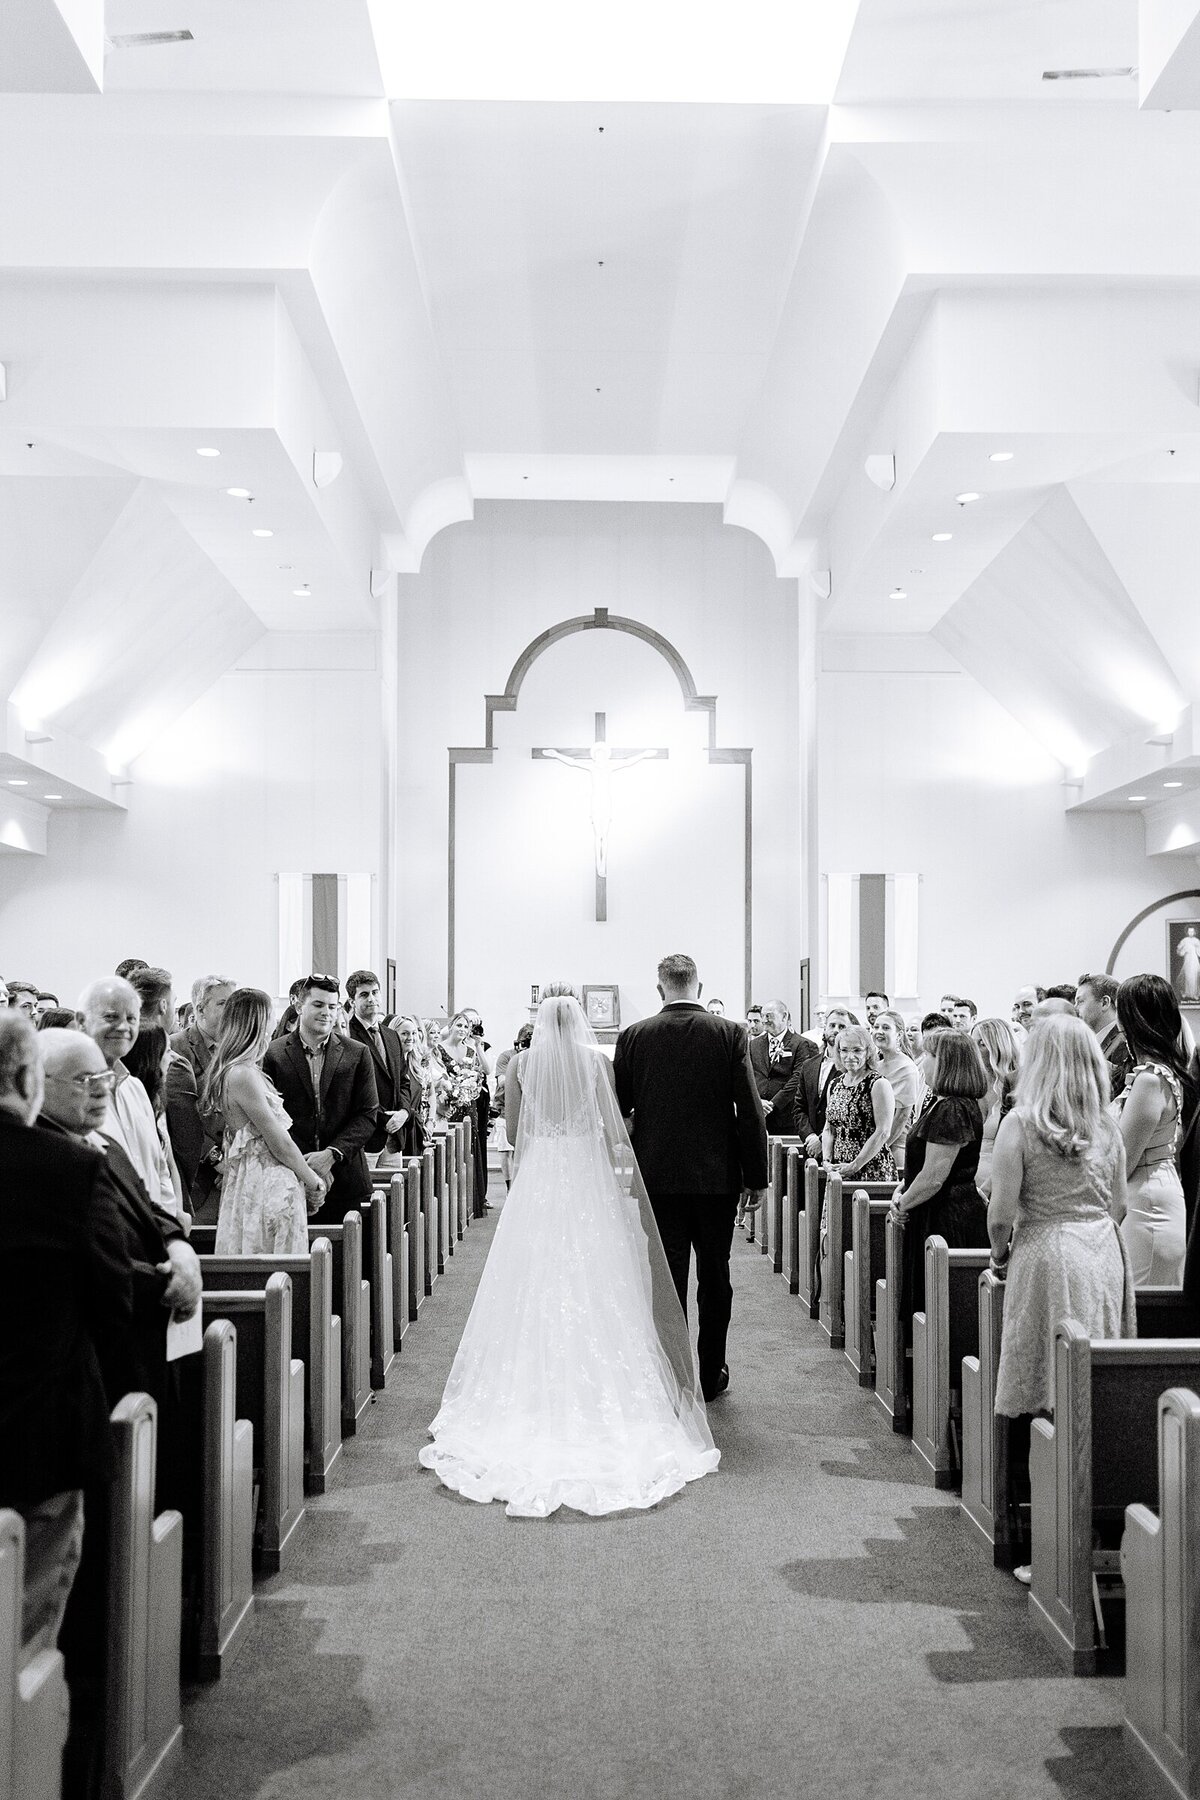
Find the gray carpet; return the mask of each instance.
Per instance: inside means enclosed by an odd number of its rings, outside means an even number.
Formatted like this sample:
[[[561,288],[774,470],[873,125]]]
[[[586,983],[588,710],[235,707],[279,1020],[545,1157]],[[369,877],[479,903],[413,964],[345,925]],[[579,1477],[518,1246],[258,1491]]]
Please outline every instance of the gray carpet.
[[[344,1452],[340,1481],[309,1508],[293,1569],[258,1586],[254,1631],[222,1683],[188,1696],[184,1758],[171,1791],[175,1800],[424,1800],[631,1799],[706,1800],[817,1793],[861,1800],[1025,1800],[1058,1795],[1139,1800],[1120,1742],[1121,1683],[1064,1678],[1026,1617],[1026,1594],[967,1536],[955,1501],[918,1483],[907,1443],[895,1437],[756,1250],[736,1234],[730,1392],[711,1409],[722,1468],[653,1512],[597,1521],[562,1512],[549,1521],[517,1521],[451,1494],[417,1464],[495,1225],[474,1225],[409,1335],[388,1389]]]

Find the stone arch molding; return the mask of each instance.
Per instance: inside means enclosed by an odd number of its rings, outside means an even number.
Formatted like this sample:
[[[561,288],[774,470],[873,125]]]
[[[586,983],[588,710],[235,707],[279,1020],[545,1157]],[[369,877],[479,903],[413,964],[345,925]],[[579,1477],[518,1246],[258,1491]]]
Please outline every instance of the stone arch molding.
[[[583,631],[616,630],[637,638],[655,651],[669,665],[680,687],[685,710],[707,714],[707,759],[710,764],[740,765],[744,773],[744,983],[746,1007],[750,1005],[752,969],[752,748],[720,746],[717,741],[717,696],[699,693],[689,667],[676,647],[659,632],[635,619],[613,614],[599,606],[593,612],[563,620],[535,637],[517,656],[501,694],[485,694],[484,744],[448,748],[448,927],[447,1006],[452,1015],[455,1004],[456,895],[455,890],[456,834],[456,767],[462,763],[492,763],[495,748],[494,722],[497,712],[516,712],[523,682],[536,661],[554,645]]]

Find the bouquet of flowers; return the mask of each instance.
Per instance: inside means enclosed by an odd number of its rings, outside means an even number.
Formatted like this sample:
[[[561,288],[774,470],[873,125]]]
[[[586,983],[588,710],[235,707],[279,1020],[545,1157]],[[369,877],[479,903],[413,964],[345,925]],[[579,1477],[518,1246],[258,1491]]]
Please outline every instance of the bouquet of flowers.
[[[449,1118],[462,1118],[471,1113],[481,1092],[483,1083],[481,1074],[475,1068],[464,1068],[448,1074],[441,1098]]]

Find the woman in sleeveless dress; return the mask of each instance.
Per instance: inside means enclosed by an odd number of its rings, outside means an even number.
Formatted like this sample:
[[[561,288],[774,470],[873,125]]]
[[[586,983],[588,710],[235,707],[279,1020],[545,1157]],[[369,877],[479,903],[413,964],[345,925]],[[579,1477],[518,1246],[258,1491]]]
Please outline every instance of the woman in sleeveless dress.
[[[1160,976],[1138,975],[1122,983],[1117,996],[1118,1018],[1135,1063],[1127,1086],[1117,1105],[1127,1164],[1127,1209],[1122,1228],[1137,1286],[1178,1286],[1182,1285],[1187,1231],[1185,1198],[1176,1159],[1185,1109],[1183,1081],[1189,1081],[1188,1054],[1178,1002],[1171,985]]]
[[[976,1023],[970,1034],[981,1054],[988,1082],[987,1089],[980,1102],[983,1119],[983,1135],[975,1185],[986,1200],[991,1194],[991,1168],[995,1141],[1000,1123],[1012,1108],[1020,1065],[1020,1051],[1010,1023],[997,1018],[985,1018]]]
[[[289,1135],[290,1120],[278,1091],[260,1067],[271,1038],[271,1004],[266,992],[243,987],[230,995],[202,1089],[201,1110],[220,1113],[224,1120],[223,1172],[216,1237],[218,1255],[307,1253],[309,1213],[319,1209],[327,1189]]]
[[[510,1062],[506,1083],[507,1123],[517,1151],[514,1176],[474,1303],[420,1461],[446,1485],[475,1502],[505,1501],[509,1516],[546,1517],[563,1505],[591,1516],[651,1507],[719,1465],[700,1392],[695,1355],[641,1177],[616,1101],[612,1070],[572,993],[548,990],[540,1005],[531,1046]]]
[[[837,1035],[835,1053],[838,1068],[828,1083],[822,1153],[826,1169],[860,1181],[895,1181],[896,1169],[888,1143],[896,1105],[890,1083],[879,1073],[880,1053],[870,1034],[861,1026],[847,1026]]]

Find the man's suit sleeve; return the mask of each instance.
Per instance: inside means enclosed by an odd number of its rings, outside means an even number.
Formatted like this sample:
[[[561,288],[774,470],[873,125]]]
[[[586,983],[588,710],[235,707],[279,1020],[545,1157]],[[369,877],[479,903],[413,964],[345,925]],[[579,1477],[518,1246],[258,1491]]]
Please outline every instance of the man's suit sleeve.
[[[618,1105],[623,1116],[629,1118],[633,1107],[632,1074],[629,1064],[629,1045],[626,1031],[618,1036],[614,1052],[613,1065]]]
[[[346,1157],[361,1150],[376,1131],[379,1115],[379,1100],[369,1051],[362,1044],[354,1044],[352,1048],[357,1052],[350,1106],[341,1129],[330,1141],[329,1147],[336,1148]]]
[[[784,1087],[776,1097],[774,1111],[788,1122],[789,1126],[793,1126],[802,1100],[801,1083],[803,1069],[812,1058],[815,1048],[808,1039],[801,1037],[793,1053],[793,1069]],[[808,1135],[806,1130],[800,1135]]]
[[[87,1282],[88,1328],[104,1373],[106,1389],[114,1403],[136,1384],[132,1340],[134,1319],[133,1272],[120,1215],[120,1201],[110,1173],[101,1160],[96,1167],[88,1203]],[[165,1276],[157,1279],[165,1286]]]
[[[738,1131],[743,1186],[750,1189],[765,1189],[768,1180],[767,1143],[765,1116],[751,1067],[749,1041],[740,1030],[733,1051],[733,1072],[734,1100]]]
[[[165,1086],[168,1133],[186,1191],[191,1192],[207,1143],[207,1133],[199,1112],[197,1082],[191,1063],[185,1056],[176,1053],[168,1063]]]
[[[804,1138],[814,1135],[820,1135],[809,1116],[807,1084],[804,1079],[804,1072],[809,1066],[813,1059],[808,1059],[800,1067],[793,1104],[794,1134]]]

